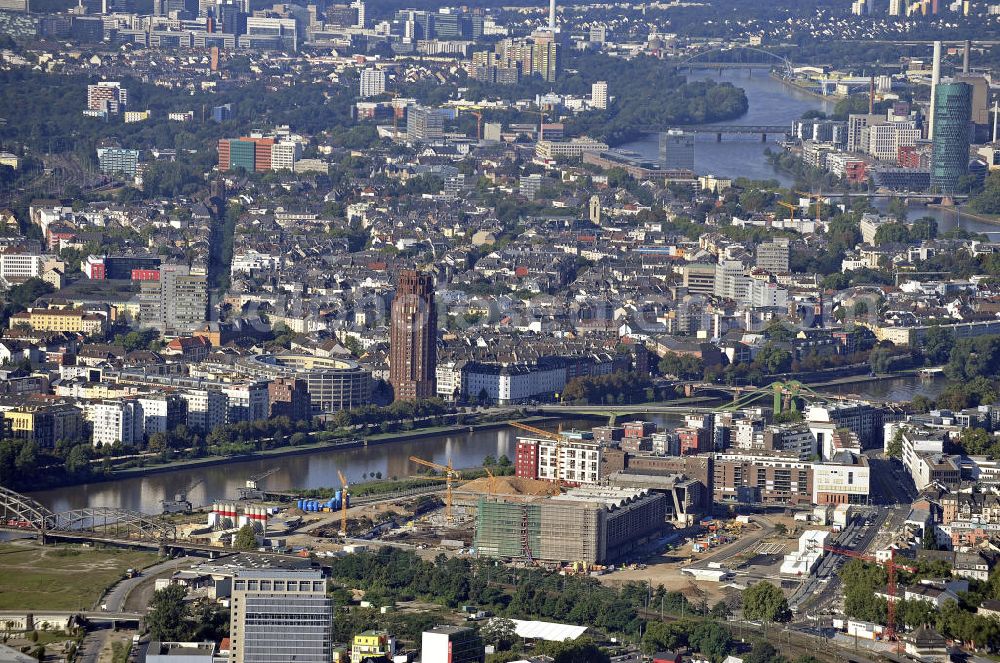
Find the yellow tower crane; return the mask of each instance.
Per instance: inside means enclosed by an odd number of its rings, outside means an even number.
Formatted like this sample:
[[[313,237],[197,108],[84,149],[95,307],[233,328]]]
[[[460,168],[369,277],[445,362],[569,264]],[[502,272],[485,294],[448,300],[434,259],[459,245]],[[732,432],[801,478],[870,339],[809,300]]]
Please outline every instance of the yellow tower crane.
[[[409,460],[420,465],[443,472],[446,483],[446,516],[449,524],[453,523],[452,502],[452,480],[460,477],[454,469],[450,458],[447,466],[413,456],[409,456]]]
[[[338,469],[337,473],[342,486],[341,509],[341,521],[340,536],[347,537],[347,522],[348,483],[343,473]]]
[[[811,193],[800,191],[795,191],[800,195],[806,197],[815,202],[815,218],[817,221],[821,219],[821,213],[823,201],[826,197],[821,193]]]
[[[514,427],[547,439],[553,440],[555,444],[556,465],[555,472],[555,481],[561,489],[563,485],[562,466],[562,447],[564,440],[563,435],[518,422],[509,422]]]
[[[791,216],[791,220],[793,223],[796,219],[796,213],[798,206],[794,204],[783,201],[777,201],[777,204],[790,210]]]

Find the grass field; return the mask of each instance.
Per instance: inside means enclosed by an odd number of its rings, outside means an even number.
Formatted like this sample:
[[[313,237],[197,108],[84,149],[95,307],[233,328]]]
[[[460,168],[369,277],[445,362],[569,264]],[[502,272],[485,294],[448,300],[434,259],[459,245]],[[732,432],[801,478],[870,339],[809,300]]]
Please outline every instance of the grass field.
[[[23,543],[5,543],[0,546],[0,610],[40,609],[59,610],[92,609],[105,590],[122,578],[126,569],[144,567],[156,562],[156,556],[151,553],[112,549],[95,549],[76,546],[41,546]]]

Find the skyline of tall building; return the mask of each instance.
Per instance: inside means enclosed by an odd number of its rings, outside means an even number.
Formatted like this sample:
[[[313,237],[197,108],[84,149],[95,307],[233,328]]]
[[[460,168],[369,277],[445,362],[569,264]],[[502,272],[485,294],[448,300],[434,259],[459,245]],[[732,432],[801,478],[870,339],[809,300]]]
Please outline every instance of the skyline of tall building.
[[[949,81],[939,83],[936,87],[934,105],[934,132],[932,146],[931,171],[931,189],[945,193],[952,193],[956,191],[962,177],[968,174],[972,96],[972,87],[966,83]]]
[[[661,132],[659,138],[659,159],[661,167],[667,170],[686,170],[693,171],[695,166],[695,135],[678,129],[671,129],[665,132]]]
[[[390,350],[390,382],[394,390],[394,401],[433,398],[436,394],[437,321],[433,275],[415,270],[404,270],[399,274],[396,292],[391,307]]]

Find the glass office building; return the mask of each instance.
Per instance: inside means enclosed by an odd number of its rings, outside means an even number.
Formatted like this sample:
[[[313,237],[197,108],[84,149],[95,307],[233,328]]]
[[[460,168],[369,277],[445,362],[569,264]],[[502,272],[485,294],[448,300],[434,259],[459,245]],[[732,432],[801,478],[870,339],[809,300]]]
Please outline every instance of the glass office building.
[[[312,570],[299,571],[272,569],[268,570],[240,570],[233,579],[230,634],[231,640],[230,663],[330,663],[332,654],[332,628],[333,610],[332,601],[326,596],[326,582],[321,572]]]
[[[970,138],[972,87],[966,83],[954,82],[943,82],[936,85],[933,125],[933,138],[930,183],[932,189],[944,193],[956,192],[962,177],[968,173]]]

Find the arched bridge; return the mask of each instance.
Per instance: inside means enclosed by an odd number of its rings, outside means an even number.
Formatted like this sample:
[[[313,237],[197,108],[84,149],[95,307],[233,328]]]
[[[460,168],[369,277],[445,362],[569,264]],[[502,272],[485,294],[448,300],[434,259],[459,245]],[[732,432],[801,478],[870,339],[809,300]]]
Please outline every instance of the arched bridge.
[[[47,536],[113,540],[118,541],[165,542],[177,540],[175,526],[157,518],[133,511],[104,507],[91,507],[61,512],[52,512],[34,499],[0,486],[0,530],[35,533],[43,538]]]
[[[793,71],[792,62],[785,57],[763,49],[745,46],[725,46],[699,52],[677,62],[678,69],[708,68],[713,69],[734,68],[749,69],[765,67],[778,69],[783,77],[787,79],[792,77]]]

